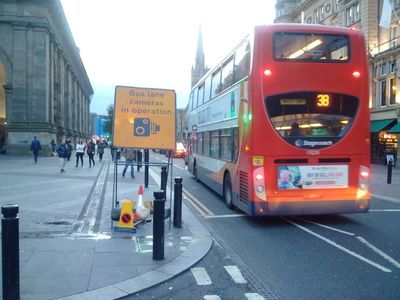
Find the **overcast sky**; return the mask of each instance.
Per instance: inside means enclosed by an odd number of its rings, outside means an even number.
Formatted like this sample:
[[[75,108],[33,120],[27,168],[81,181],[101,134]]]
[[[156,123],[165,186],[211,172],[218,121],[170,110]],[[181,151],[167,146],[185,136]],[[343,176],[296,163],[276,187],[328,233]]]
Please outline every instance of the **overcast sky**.
[[[150,1],[140,0],[61,0],[72,33],[95,93],[91,105],[91,112],[105,115],[107,105],[114,103],[115,85],[176,90],[178,109],[187,106],[191,81],[191,68],[194,63],[199,27],[201,22],[206,66],[212,67],[223,59],[247,34],[255,25],[272,24],[275,17],[275,8],[276,0],[248,0],[244,1],[212,0],[193,1],[187,0],[156,0]]]

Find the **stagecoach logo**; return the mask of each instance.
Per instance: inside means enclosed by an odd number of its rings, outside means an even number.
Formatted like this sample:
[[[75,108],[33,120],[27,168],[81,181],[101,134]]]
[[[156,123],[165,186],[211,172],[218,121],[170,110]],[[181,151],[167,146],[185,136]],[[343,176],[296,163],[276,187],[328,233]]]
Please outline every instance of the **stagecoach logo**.
[[[331,141],[309,141],[305,140],[303,141],[299,139],[295,141],[295,145],[298,147],[307,146],[313,147],[318,146],[329,146],[333,145],[333,142]]]
[[[302,147],[303,143],[302,140],[299,139],[295,141],[295,145],[298,147]]]

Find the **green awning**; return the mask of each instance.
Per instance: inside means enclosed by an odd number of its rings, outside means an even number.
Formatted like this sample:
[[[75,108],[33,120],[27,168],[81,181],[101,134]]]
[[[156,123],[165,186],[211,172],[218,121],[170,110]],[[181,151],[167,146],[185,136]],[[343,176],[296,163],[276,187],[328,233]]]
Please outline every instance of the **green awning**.
[[[397,123],[395,126],[390,129],[387,133],[400,133],[400,123]]]
[[[397,120],[395,119],[391,119],[389,120],[385,120],[371,121],[371,125],[370,132],[373,133],[379,133],[381,131],[390,124],[395,121]]]

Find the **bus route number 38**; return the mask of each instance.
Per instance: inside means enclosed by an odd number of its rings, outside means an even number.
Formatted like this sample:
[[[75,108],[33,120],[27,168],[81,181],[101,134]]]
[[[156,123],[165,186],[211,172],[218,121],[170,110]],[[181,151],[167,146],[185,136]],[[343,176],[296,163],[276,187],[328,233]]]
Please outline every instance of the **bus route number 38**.
[[[330,104],[330,99],[329,95],[325,94],[320,94],[318,95],[317,96],[317,106],[322,107],[328,107]]]

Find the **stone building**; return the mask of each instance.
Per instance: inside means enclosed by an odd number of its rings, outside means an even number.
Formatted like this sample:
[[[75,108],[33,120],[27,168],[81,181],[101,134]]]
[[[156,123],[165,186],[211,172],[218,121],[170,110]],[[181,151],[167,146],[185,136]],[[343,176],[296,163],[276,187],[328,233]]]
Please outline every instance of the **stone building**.
[[[275,23],[303,23],[360,28],[364,33],[366,41],[366,47],[369,60],[370,94],[371,140],[371,154],[373,163],[384,163],[384,153],[392,153],[397,157],[398,149],[398,136],[400,136],[400,105],[400,93],[397,93],[397,79],[399,75],[397,64],[398,59],[400,64],[399,22],[392,11],[391,23],[389,29],[379,26],[380,19],[384,0],[276,0],[276,16]],[[396,13],[400,15],[400,0],[390,0]]]
[[[42,142],[42,155],[51,154],[50,142],[52,138],[57,140],[70,135],[74,144],[79,137],[89,137],[89,114],[91,98],[93,94],[93,90],[74,40],[61,4],[59,0],[9,0],[0,2],[0,133],[4,138],[7,154],[20,154],[29,153],[29,147],[34,135]]]

